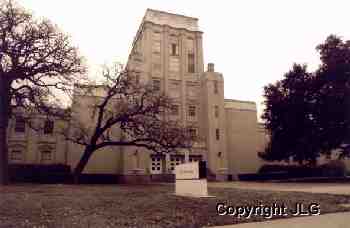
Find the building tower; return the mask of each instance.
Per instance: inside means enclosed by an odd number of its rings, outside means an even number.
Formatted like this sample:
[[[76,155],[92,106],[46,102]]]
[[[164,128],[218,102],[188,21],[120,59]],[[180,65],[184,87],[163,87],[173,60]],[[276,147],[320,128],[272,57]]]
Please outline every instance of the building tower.
[[[219,117],[213,123],[215,104],[222,117],[224,116],[223,103],[223,80],[220,74],[213,72],[204,72],[202,40],[202,33],[198,27],[198,19],[196,18],[154,10],[148,9],[142,21],[134,41],[127,65],[128,69],[140,72],[138,80],[143,83],[152,82],[155,87],[165,92],[175,100],[173,111],[170,117],[172,119],[176,119],[186,126],[191,126],[191,132],[199,138],[190,154],[186,153],[175,155],[167,155],[163,157],[151,157],[149,169],[151,174],[164,174],[171,173],[175,165],[186,161],[205,160],[208,162],[210,171],[215,175],[220,168],[226,167],[224,163],[225,150],[224,145],[225,139],[225,135],[222,121],[218,121]],[[214,83],[217,87],[219,94],[214,94],[213,89]],[[215,135],[219,135],[220,140],[215,141]],[[211,112],[206,116],[207,111]]]

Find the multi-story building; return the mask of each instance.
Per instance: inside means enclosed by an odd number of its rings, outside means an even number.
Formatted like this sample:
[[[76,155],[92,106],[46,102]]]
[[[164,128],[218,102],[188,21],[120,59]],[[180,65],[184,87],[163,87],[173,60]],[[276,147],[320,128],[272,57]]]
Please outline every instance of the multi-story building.
[[[179,120],[183,125],[192,126],[191,132],[196,135],[198,139],[190,152],[171,154],[158,155],[142,149],[130,147],[118,148],[112,147],[98,151],[93,155],[84,171],[86,173],[109,173],[118,174],[123,181],[145,180],[150,178],[159,180],[161,177],[172,173],[175,166],[181,163],[202,160],[206,161],[210,177],[220,180],[230,178],[235,179],[238,173],[255,173],[262,163],[256,153],[264,147],[264,134],[258,129],[256,104],[253,102],[224,99],[224,78],[222,74],[215,71],[214,64],[210,63],[204,71],[203,48],[203,32],[199,30],[197,18],[190,17],[154,10],[148,9],[135,36],[127,64],[128,69],[138,72],[137,81],[141,83],[152,83],[154,87],[168,94],[174,101],[172,114],[168,118]],[[88,126],[91,122],[90,116],[91,105],[100,91],[96,87],[95,92],[90,95],[75,93],[72,108],[72,117],[77,118]],[[81,146],[66,142],[65,163],[74,167],[80,158],[83,150]]]
[[[13,118],[9,121],[9,125],[7,133],[8,135],[9,160],[10,164],[68,164],[68,143],[61,134],[56,133],[59,129],[63,129],[67,126],[68,122],[58,118],[47,118],[47,116],[38,114],[30,114],[21,108],[13,107]],[[28,119],[30,119],[31,125],[28,124]]]

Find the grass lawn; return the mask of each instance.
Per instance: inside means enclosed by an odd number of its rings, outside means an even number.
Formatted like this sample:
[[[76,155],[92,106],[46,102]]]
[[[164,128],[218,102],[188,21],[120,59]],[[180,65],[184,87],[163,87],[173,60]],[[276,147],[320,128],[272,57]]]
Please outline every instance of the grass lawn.
[[[256,205],[263,204],[268,205],[285,203],[287,207],[294,207],[294,203],[319,203],[321,210],[321,214],[331,212],[350,211],[350,207],[343,207],[338,204],[350,204],[350,196],[293,192],[278,192],[235,189],[209,188],[209,194],[217,197],[213,198],[187,198],[173,195],[174,187],[173,185],[90,185],[44,185],[20,184],[0,187],[0,227],[134,227],[198,227],[216,225],[224,225],[245,222],[262,221],[267,219],[260,216],[253,216],[249,219],[232,216],[218,216],[216,209],[217,203],[222,202],[232,206],[243,205]]]

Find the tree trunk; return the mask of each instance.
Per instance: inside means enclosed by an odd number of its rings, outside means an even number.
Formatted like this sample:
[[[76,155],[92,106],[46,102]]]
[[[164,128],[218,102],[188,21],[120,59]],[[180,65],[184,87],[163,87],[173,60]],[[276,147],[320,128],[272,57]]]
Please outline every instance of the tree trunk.
[[[73,175],[74,180],[73,180],[75,184],[79,184],[79,179],[80,175],[84,169],[88,162],[95,149],[94,148],[90,146],[86,146],[82,157],[81,158],[79,162],[74,170]]]
[[[9,180],[8,171],[8,153],[7,136],[7,132],[8,124],[10,116],[10,82],[6,81],[3,77],[5,76],[1,75],[0,76],[0,185],[7,185]]]

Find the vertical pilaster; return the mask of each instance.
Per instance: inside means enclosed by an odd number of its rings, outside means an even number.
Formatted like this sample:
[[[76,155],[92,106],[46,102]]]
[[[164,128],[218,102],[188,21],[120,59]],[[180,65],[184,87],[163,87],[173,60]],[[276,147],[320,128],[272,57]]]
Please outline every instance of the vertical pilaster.
[[[143,47],[144,51],[144,59],[145,79],[147,82],[151,80],[152,78],[152,36],[152,28],[151,24],[147,23],[144,23],[143,26],[144,34],[145,38]]]
[[[169,28],[168,26],[164,26],[163,29],[162,45],[163,61],[162,66],[163,64],[163,70],[164,86],[163,84],[164,91],[168,91],[169,85],[168,87],[169,69]]]
[[[186,38],[187,40],[186,34],[184,30],[181,30],[180,33],[180,39],[179,37],[180,43],[180,69],[181,89],[181,98],[182,122],[185,126],[187,117],[186,113],[187,109],[186,105],[186,96],[185,98],[186,92],[186,74],[187,68],[186,61],[187,57],[186,44]]]
[[[196,32],[196,62],[197,68],[196,66],[197,72],[198,73],[200,77],[201,75],[204,71],[204,64],[203,53],[202,36],[202,32]]]

